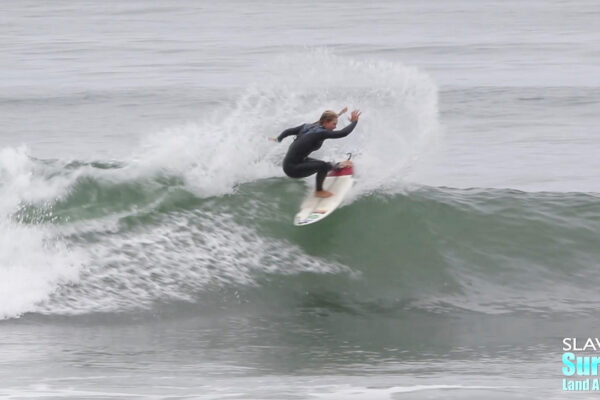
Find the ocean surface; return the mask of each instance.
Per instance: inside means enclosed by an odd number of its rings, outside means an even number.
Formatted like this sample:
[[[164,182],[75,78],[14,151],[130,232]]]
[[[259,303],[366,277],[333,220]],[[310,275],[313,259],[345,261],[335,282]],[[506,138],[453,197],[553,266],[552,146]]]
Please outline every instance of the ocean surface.
[[[598,398],[600,392],[568,393],[562,390],[563,337],[598,337],[600,292],[600,5],[597,1],[304,1],[24,1],[4,3],[0,22],[0,398],[5,399],[529,399]],[[336,161],[353,152],[358,180],[346,204],[318,225],[292,227],[293,216],[312,181],[285,178],[280,165],[290,141],[269,142],[285,128],[316,120],[323,110],[347,107],[363,111],[357,129],[345,139],[328,141],[314,156]]]

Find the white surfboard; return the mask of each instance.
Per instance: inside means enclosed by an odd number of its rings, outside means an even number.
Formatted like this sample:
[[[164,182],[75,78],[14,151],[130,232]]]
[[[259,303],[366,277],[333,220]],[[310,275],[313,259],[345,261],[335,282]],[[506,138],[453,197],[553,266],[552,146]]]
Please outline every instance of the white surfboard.
[[[337,170],[332,170],[325,179],[323,185],[323,189],[331,192],[334,194],[327,198],[320,198],[316,197],[314,188],[311,189],[308,195],[301,205],[300,210],[296,215],[294,219],[294,225],[301,226],[311,224],[320,221],[332,213],[342,202],[350,190],[353,184],[353,167],[348,167]]]

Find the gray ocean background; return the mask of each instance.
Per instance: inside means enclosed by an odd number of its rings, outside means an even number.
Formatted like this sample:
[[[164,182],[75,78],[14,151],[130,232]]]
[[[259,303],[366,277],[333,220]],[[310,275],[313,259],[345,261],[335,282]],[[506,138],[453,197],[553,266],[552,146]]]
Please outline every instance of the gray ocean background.
[[[0,399],[530,399],[597,398],[597,393],[562,393],[562,337],[598,337],[600,234],[600,3],[596,1],[289,1],[32,1],[4,2],[0,23]],[[285,128],[316,120],[323,109],[360,108],[363,113],[355,131],[345,139],[327,142],[315,155],[332,161],[354,153],[357,183],[345,205],[318,225],[293,228],[292,218],[312,181],[284,177],[280,164],[289,143],[268,142]]]

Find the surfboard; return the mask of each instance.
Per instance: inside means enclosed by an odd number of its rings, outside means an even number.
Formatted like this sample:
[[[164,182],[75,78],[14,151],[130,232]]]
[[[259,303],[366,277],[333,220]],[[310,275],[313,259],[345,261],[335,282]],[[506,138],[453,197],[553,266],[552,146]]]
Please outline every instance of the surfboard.
[[[299,212],[295,215],[294,222],[294,226],[300,226],[312,224],[322,220],[333,212],[342,202],[350,190],[354,182],[353,175],[353,166],[330,171],[323,183],[323,189],[332,192],[334,195],[327,198],[319,198],[315,196],[314,188],[312,188],[305,199],[301,204]]]

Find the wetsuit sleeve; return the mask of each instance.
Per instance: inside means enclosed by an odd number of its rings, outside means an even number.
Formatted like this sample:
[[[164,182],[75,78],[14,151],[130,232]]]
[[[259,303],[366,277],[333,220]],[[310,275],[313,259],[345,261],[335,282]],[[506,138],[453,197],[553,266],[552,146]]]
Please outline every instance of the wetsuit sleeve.
[[[358,121],[355,121],[350,124],[344,128],[338,131],[328,131],[324,130],[323,133],[323,139],[336,138],[341,138],[346,136],[350,134],[356,126]]]
[[[301,129],[304,125],[300,125],[300,126],[292,128],[287,129],[282,132],[277,138],[277,142],[281,142],[285,137],[293,135],[297,135],[300,133]]]

